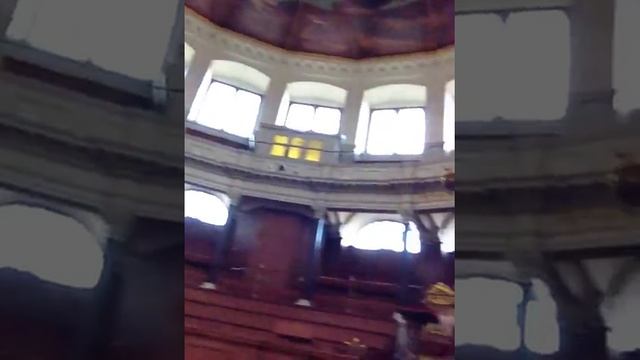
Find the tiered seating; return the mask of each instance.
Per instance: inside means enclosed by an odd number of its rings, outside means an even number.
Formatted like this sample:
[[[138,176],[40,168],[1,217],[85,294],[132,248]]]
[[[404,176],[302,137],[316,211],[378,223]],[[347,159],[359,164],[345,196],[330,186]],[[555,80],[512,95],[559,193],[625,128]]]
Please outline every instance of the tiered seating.
[[[388,359],[393,349],[396,327],[391,317],[392,307],[382,308],[366,316],[350,314],[338,308],[330,309],[344,301],[344,297],[321,296],[314,300],[314,308],[297,306],[282,300],[287,297],[272,295],[273,300],[278,298],[282,301],[268,301],[263,297],[251,299],[250,292],[241,293],[242,282],[235,282],[235,291],[227,291],[225,286],[221,285],[218,291],[201,290],[193,286],[205,275],[202,270],[188,268],[186,272],[185,307],[185,323],[187,358],[191,360],[208,358],[223,359],[254,359],[258,354],[267,359],[294,359],[310,357],[321,359]]]

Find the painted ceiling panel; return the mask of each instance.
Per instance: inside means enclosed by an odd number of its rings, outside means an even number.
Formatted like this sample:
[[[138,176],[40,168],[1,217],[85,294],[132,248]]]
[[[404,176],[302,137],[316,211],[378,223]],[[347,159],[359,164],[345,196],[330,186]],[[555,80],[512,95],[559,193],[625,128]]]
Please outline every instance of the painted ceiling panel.
[[[257,39],[288,50],[357,59],[402,54],[434,51],[454,44],[454,0],[185,0],[187,7],[219,26]]]

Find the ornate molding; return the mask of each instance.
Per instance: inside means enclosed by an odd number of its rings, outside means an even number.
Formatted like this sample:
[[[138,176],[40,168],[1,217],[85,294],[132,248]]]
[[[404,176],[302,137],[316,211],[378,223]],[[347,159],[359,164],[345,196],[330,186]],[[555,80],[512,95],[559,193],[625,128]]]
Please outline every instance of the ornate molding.
[[[497,189],[538,187],[575,186],[597,183],[610,183],[617,168],[621,163],[618,154],[640,155],[633,129],[621,126],[618,130],[577,138],[566,135],[549,138],[527,139],[514,138],[509,140],[486,140],[474,150],[472,142],[458,144],[458,148],[468,146],[468,150],[456,153],[456,164],[466,170],[457,174],[456,191],[482,191],[493,188]]]
[[[448,48],[433,52],[421,54],[390,56],[376,59],[360,60],[353,60],[327,56],[291,52],[227,30],[213,24],[188,8],[185,14],[185,33],[187,41],[194,41],[221,50],[226,50],[253,60],[275,65],[286,66],[297,70],[312,71],[339,76],[347,74],[377,74],[398,73],[403,71],[410,72],[425,71],[429,68],[439,67],[444,64],[452,68],[455,60],[453,48]]]
[[[182,153],[178,145],[174,149],[167,146],[183,135],[182,122],[171,119],[169,115],[155,112],[123,107],[116,104],[89,98],[77,92],[60,88],[37,80],[23,78],[0,72],[0,80],[4,85],[0,91],[0,95],[4,100],[0,106],[0,125],[6,126],[72,144],[166,164],[168,166],[182,166]]]
[[[301,186],[293,187],[288,183],[280,181],[269,182],[257,180],[254,176],[232,177],[222,171],[213,171],[209,168],[203,169],[186,164],[185,173],[185,181],[197,188],[210,189],[222,192],[236,192],[248,196],[304,205],[313,207],[318,205],[318,199],[322,198],[322,206],[332,209],[343,209],[396,212],[403,206],[407,204],[417,210],[450,209],[454,208],[454,201],[453,194],[446,191],[422,193],[383,192],[371,189],[365,190],[355,186],[347,191],[334,191],[330,188],[307,187]]]
[[[204,164],[213,171],[234,174],[238,173],[256,177],[269,178],[292,183],[304,183],[313,186],[329,186],[335,188],[345,188],[355,186],[370,186],[387,187],[391,185],[397,186],[418,187],[429,183],[430,189],[447,190],[442,183],[442,176],[454,167],[453,158],[447,157],[436,159],[431,162],[401,162],[368,164],[364,163],[310,164],[300,161],[295,161],[264,156],[245,150],[233,148],[191,136],[187,136],[185,146],[185,157],[196,163]],[[423,186],[421,190],[429,190]]]

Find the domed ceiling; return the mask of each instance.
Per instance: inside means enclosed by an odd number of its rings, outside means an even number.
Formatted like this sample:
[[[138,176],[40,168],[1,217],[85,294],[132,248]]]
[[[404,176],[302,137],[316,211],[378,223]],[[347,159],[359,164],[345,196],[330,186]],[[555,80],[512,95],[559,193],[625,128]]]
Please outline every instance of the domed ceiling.
[[[288,50],[358,59],[382,56],[432,51],[454,44],[454,0],[185,0],[187,7],[221,27],[237,32]]]

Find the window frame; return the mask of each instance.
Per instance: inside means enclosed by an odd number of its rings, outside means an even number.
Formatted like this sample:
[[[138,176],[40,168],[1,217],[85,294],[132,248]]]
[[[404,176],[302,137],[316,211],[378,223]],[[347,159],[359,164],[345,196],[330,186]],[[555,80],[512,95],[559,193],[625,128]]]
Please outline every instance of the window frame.
[[[326,151],[324,147],[326,141],[312,138],[311,139],[298,136],[276,134],[273,138],[270,148],[270,156],[289,161],[304,161],[308,163],[321,163],[323,160],[323,155]],[[284,148],[283,155],[274,155],[273,150],[276,145]],[[301,146],[292,144],[290,142],[295,139],[300,139],[305,143]],[[316,148],[308,146],[310,142],[320,142],[321,148]],[[275,140],[276,137],[284,137],[287,139],[287,143],[280,143]],[[300,152],[298,157],[293,157],[289,156],[292,149]],[[309,158],[311,153],[318,153],[317,160],[313,160]]]
[[[310,133],[322,135],[327,136],[339,136],[342,125],[344,110],[343,108],[336,106],[329,106],[314,104],[308,102],[300,101],[289,101],[287,108],[287,112],[285,117],[285,121],[283,127],[293,131],[297,131],[301,133]],[[338,132],[334,134],[328,134],[312,131],[314,130],[303,131],[299,131],[291,128],[287,126],[288,121],[289,117],[288,116],[292,105],[297,105],[310,106],[314,108],[314,116],[312,120],[314,122],[318,107],[337,110],[340,112],[340,116]]]
[[[423,144],[423,149],[422,153],[418,154],[398,154],[394,152],[393,154],[379,155],[372,154],[368,153],[369,140],[372,121],[371,121],[373,113],[376,111],[392,110],[396,112],[396,116],[399,116],[399,112],[402,110],[413,109],[419,109],[423,110],[424,114],[424,119],[425,127],[428,125],[427,120],[427,105],[424,106],[413,106],[391,107],[371,107],[369,112],[367,128],[367,135],[365,143],[363,156],[364,154],[366,157],[379,158],[398,158],[396,157],[408,158],[421,157],[425,153],[425,149],[427,142],[425,137]]]
[[[259,110],[255,120],[254,131],[251,136],[246,138],[238,135],[229,133],[221,129],[216,129],[202,124],[197,121],[198,116],[195,116],[195,119],[191,120],[189,118],[189,113],[185,118],[187,124],[191,127],[199,128],[204,132],[214,132],[214,135],[224,134],[222,137],[226,138],[232,141],[243,143],[251,143],[255,135],[255,126],[260,118],[262,113],[262,105],[264,101],[265,95],[252,90],[246,89],[232,84],[226,81],[221,81],[215,78],[212,78],[207,86],[206,91],[202,99],[205,100],[213,83],[219,83],[234,88],[236,94],[240,91],[244,91],[260,97],[260,101]],[[199,114],[202,110],[202,105],[199,112]]]

